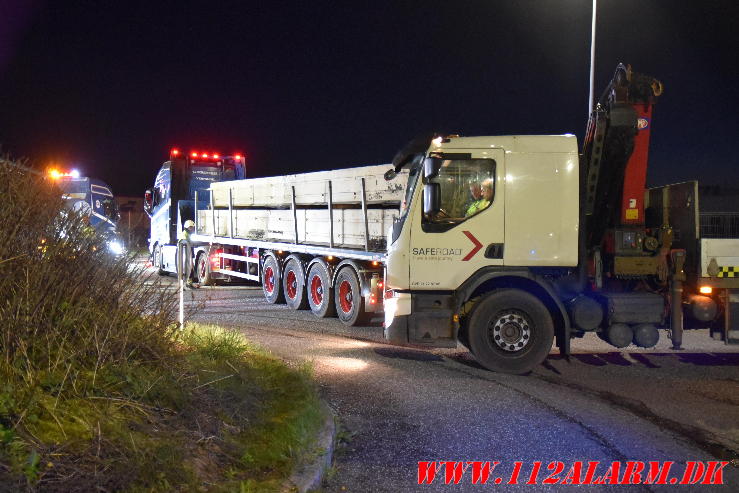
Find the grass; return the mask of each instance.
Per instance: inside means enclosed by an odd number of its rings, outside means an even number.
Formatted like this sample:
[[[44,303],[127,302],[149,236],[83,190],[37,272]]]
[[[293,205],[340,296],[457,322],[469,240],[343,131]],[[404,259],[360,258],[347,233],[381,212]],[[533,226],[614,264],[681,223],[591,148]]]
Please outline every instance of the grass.
[[[63,375],[43,375],[41,384],[21,402],[16,400],[17,390],[8,382],[0,391],[0,416],[4,423],[0,428],[0,459],[5,471],[0,473],[0,481],[18,488],[66,491],[70,484],[79,490],[93,491],[99,487],[117,491],[145,492],[160,491],[278,491],[296,464],[309,449],[323,418],[309,368],[293,369],[251,345],[240,334],[215,327],[191,325],[176,340],[177,348],[168,360],[166,370],[158,365],[142,364],[107,370],[97,375],[98,390],[85,396],[63,396],[58,393]],[[92,374],[77,374],[74,386],[89,386]],[[23,425],[15,427],[11,415]]]
[[[131,257],[115,258],[106,253],[105,238],[88,233],[82,218],[66,208],[57,189],[41,178],[23,173],[0,160],[0,491],[119,491],[142,492],[187,491],[277,491],[302,455],[308,451],[322,418],[309,368],[292,369],[248,343],[240,334],[215,327],[190,325],[183,331],[176,329],[176,294],[136,267]]]

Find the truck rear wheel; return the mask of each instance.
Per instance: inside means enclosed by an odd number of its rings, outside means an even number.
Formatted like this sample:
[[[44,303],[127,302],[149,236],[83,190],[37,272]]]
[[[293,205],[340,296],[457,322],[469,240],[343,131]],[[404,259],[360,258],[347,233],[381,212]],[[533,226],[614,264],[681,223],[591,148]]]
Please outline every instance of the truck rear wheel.
[[[552,346],[554,331],[551,315],[543,303],[533,295],[518,289],[505,289],[490,293],[479,301],[473,309],[467,324],[469,347],[478,362],[489,370],[506,373],[517,374],[526,373],[544,361]]]
[[[296,310],[302,310],[306,309],[308,305],[305,287],[305,275],[304,270],[299,260],[293,257],[289,259],[284,268],[283,281],[283,290],[286,302],[289,307]]]
[[[214,280],[211,273],[211,268],[208,254],[205,252],[200,252],[198,255],[196,265],[196,272],[197,280],[200,285],[210,285],[215,284]]]
[[[335,306],[333,296],[333,291],[330,287],[329,276],[325,266],[320,263],[315,263],[310,267],[307,279],[307,297],[310,308],[313,314],[321,318],[329,317],[335,315]]]
[[[353,268],[349,267],[344,267],[339,271],[334,284],[334,297],[337,314],[340,321],[346,325],[353,326],[361,324],[364,320],[364,300],[361,294],[359,279]]]
[[[265,259],[263,264],[261,280],[262,284],[263,292],[267,301],[273,304],[284,302],[284,297],[281,282],[281,270],[279,264],[273,255],[268,255]]]

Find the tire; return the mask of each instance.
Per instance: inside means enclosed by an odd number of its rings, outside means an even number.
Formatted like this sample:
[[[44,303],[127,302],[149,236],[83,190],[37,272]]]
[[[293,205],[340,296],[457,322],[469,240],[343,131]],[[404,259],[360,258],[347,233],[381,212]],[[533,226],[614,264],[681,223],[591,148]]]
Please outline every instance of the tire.
[[[201,286],[209,286],[215,284],[211,271],[211,266],[209,260],[209,255],[205,252],[200,252],[197,257],[196,265],[195,274],[197,281]]]
[[[296,257],[291,257],[285,265],[284,269],[282,286],[286,304],[291,308],[295,310],[304,310],[308,308],[308,304],[305,287],[305,273],[301,263]]]
[[[162,250],[161,245],[157,244],[154,250],[154,257],[153,262],[154,266],[157,270],[157,274],[161,276],[165,276],[169,273],[163,269],[163,261]]]
[[[340,321],[348,326],[354,326],[359,325],[365,321],[366,317],[364,313],[364,300],[361,294],[360,286],[358,278],[353,268],[349,267],[344,267],[339,271],[334,284],[334,299],[337,315]]]
[[[333,294],[333,290],[330,286],[330,281],[328,273],[324,265],[317,262],[310,267],[306,283],[307,291],[307,297],[310,308],[313,314],[320,318],[324,318],[334,316],[336,312]]]
[[[498,372],[514,374],[522,374],[528,372],[544,361],[552,346],[554,331],[552,318],[546,306],[536,297],[524,291],[516,289],[503,289],[489,294],[482,298],[473,309],[467,324],[467,336],[469,343],[469,348],[479,363],[487,369]]]
[[[276,258],[272,255],[266,256],[262,267],[261,280],[264,295],[267,301],[272,304],[282,303],[285,301],[282,288],[281,279],[281,270]]]

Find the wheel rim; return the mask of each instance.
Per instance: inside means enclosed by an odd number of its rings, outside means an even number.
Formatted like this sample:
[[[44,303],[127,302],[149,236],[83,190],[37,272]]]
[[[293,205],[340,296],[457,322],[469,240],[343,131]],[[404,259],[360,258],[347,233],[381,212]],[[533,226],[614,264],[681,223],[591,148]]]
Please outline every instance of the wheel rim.
[[[205,259],[205,255],[201,255],[199,259],[199,276],[200,280],[204,280],[206,276],[207,272],[207,262]]]
[[[297,292],[297,277],[295,274],[294,270],[288,270],[286,277],[286,294],[291,300],[296,298]]]
[[[314,275],[311,279],[310,284],[310,288],[311,298],[313,303],[316,307],[320,307],[322,305],[323,297],[324,290],[322,281],[320,275]]]
[[[531,322],[527,314],[516,310],[507,310],[498,314],[493,320],[489,327],[489,337],[491,342],[496,346],[508,352],[514,352],[523,350],[530,344],[531,338]]]
[[[274,272],[273,267],[269,266],[265,268],[264,275],[264,289],[268,294],[272,294],[274,290]]]
[[[340,284],[339,289],[339,294],[340,306],[343,312],[343,313],[347,314],[351,313],[353,305],[353,297],[352,288],[350,282],[344,279]]]

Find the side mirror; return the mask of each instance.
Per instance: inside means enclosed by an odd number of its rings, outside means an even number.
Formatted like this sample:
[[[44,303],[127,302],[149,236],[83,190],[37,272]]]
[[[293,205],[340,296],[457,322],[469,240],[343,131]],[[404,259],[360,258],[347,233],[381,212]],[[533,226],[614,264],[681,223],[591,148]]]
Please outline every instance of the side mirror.
[[[424,214],[428,216],[436,215],[441,210],[441,201],[440,184],[436,183],[430,183],[425,185],[424,186],[423,196],[424,210]]]
[[[434,178],[437,176],[443,162],[443,159],[435,157],[429,157],[424,159],[424,176],[427,181]]]
[[[145,192],[144,202],[143,207],[144,205],[144,210],[147,214],[147,215],[151,216],[152,211],[153,207],[153,193],[151,189],[147,189]]]
[[[386,181],[390,181],[394,179],[397,175],[396,171],[394,169],[390,169],[384,173],[384,178]]]

